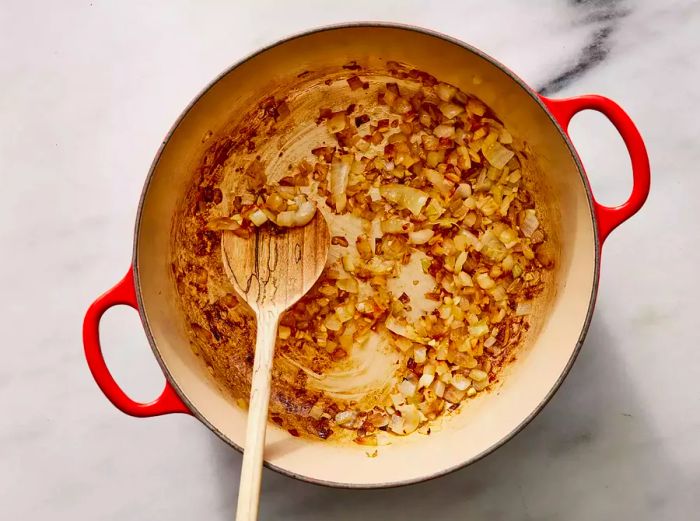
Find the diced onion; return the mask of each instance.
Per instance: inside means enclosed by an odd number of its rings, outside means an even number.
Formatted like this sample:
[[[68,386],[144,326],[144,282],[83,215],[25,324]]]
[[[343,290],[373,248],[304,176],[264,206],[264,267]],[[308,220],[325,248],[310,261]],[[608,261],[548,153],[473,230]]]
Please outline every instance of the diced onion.
[[[420,417],[419,412],[415,405],[407,404],[397,408],[400,413],[403,420],[402,433],[406,435],[411,433],[415,431],[418,427],[420,422]]]
[[[287,227],[293,227],[295,220],[295,211],[290,210],[286,211],[280,212],[277,216],[276,222],[278,226]]]
[[[249,215],[250,221],[256,226],[260,226],[265,223],[268,219],[267,215],[260,209],[257,209]]]
[[[506,165],[514,156],[514,152],[513,152],[497,142],[487,145],[482,146],[482,152],[491,165],[499,169],[503,169]]]
[[[400,114],[404,114],[413,109],[409,101],[402,97],[398,97],[394,102],[392,107],[396,113]]]
[[[539,226],[539,222],[537,218],[535,210],[527,209],[529,210],[525,210],[524,217],[522,222],[521,229],[523,233],[526,237],[531,237],[532,235]]]
[[[441,124],[437,126],[433,129],[433,133],[436,137],[441,138],[449,138],[455,135],[455,130],[454,126]]]
[[[446,118],[451,119],[464,112],[464,107],[457,105],[453,103],[442,103],[439,105],[439,109]]]
[[[421,190],[401,184],[389,184],[380,186],[380,192],[383,198],[397,205],[402,208],[408,209],[414,215],[419,215],[421,210],[425,205],[428,199],[428,194]]]
[[[339,158],[334,159],[331,165],[330,183],[330,187],[333,200],[337,212],[342,212],[345,208],[347,202],[346,191],[350,169],[354,158],[350,155],[346,155]]]
[[[315,420],[319,420],[322,416],[324,412],[323,408],[317,404],[313,405],[309,412],[309,416]]]
[[[405,397],[409,397],[413,396],[416,392],[418,387],[416,383],[409,381],[411,380],[404,379],[398,386],[399,392]]]
[[[430,386],[434,379],[434,374],[423,374],[420,378],[418,384],[418,389]]]
[[[342,290],[351,293],[356,294],[359,290],[359,285],[357,280],[353,276],[348,278],[340,279],[337,282],[337,287]]]
[[[316,207],[313,203],[309,201],[305,201],[300,205],[298,209],[295,213],[295,226],[303,226],[309,223],[315,214]]]
[[[335,113],[327,122],[328,128],[331,133],[337,133],[345,129],[346,125],[346,116],[344,111]]]
[[[435,91],[438,97],[443,101],[447,102],[451,101],[457,89],[453,86],[445,83],[438,83],[435,87]]]
[[[394,407],[398,407],[404,404],[405,402],[405,398],[403,394],[399,393],[393,393],[390,397],[392,403]]]
[[[396,234],[405,233],[411,230],[412,224],[408,221],[404,219],[391,218],[386,220],[381,221],[381,229],[383,233],[388,234]]]
[[[480,337],[488,334],[489,330],[488,325],[483,322],[481,322],[473,326],[468,327],[469,334],[473,337]]]
[[[343,411],[336,414],[335,418],[335,422],[340,426],[345,427],[349,426],[353,424],[357,416],[356,412],[351,410]]]
[[[471,380],[462,374],[458,373],[452,376],[452,381],[451,385],[455,387],[459,391],[466,391],[471,385]]]
[[[434,231],[430,229],[424,229],[419,231],[409,232],[408,236],[410,243],[418,245],[427,243],[434,235]]]
[[[451,385],[444,391],[444,399],[449,402],[455,404],[459,403],[464,397],[467,391],[460,391]]]
[[[388,427],[393,432],[400,435],[404,434],[404,420],[403,416],[400,416],[395,414],[391,416]]]
[[[469,374],[469,377],[476,382],[480,382],[485,380],[488,378],[488,374],[485,372],[479,369],[472,369]]]
[[[446,196],[452,193],[453,187],[454,186],[451,182],[447,181],[443,175],[439,172],[435,170],[431,169],[424,169],[423,171],[426,177],[430,182],[441,194]]]
[[[490,289],[494,287],[495,283],[491,277],[486,273],[478,273],[474,278],[478,285],[483,289]]]
[[[446,387],[446,384],[440,380],[435,380],[432,385],[431,387],[433,391],[438,398],[443,398]]]

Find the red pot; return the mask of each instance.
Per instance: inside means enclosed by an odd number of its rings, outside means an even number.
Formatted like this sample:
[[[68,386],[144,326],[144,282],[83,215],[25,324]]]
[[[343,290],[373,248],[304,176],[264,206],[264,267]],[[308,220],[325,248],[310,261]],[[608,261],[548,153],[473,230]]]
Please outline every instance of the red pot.
[[[532,149],[542,186],[539,203],[556,223],[561,252],[552,302],[536,318],[539,327],[514,364],[509,367],[498,392],[488,393],[447,422],[442,430],[430,436],[415,436],[386,448],[379,458],[366,458],[364,448],[309,441],[270,426],[266,462],[271,467],[300,479],[342,487],[382,487],[424,480],[471,463],[503,444],[525,426],[543,407],[565,378],[579,351],[590,322],[598,286],[601,246],[612,230],[641,209],[650,189],[649,163],[642,138],[627,114],[614,102],[596,94],[557,100],[539,96],[511,71],[483,53],[457,40],[421,29],[386,24],[359,24],[321,29],[287,39],[262,50],[229,69],[205,89],[182,114],[166,138],[148,174],[137,216],[133,260],[125,278],[91,305],[84,320],[84,348],[91,372],[105,395],[121,412],[140,417],[174,413],[192,414],[233,447],[240,448],[244,436],[245,414],[221,391],[192,352],[176,304],[177,299],[169,267],[172,217],[205,148],[201,136],[226,126],[263,94],[297,87],[301,72],[324,70],[337,74],[342,65],[355,60],[366,71],[381,71],[388,59],[405,63],[474,94],[490,105],[514,135],[525,136]],[[121,390],[105,365],[99,341],[99,322],[104,311],[121,303],[138,310],[150,343],[167,379],[163,393],[151,403],[136,403]],[[603,113],[621,133],[631,158],[634,183],[631,197],[619,206],[609,208],[596,202],[579,159],[566,131],[572,116],[585,109]]]

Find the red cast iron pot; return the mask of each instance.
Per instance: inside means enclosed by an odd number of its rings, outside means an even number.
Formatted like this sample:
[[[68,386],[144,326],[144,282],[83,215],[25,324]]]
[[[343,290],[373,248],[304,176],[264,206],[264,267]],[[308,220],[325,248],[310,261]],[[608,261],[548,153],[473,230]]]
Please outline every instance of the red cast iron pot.
[[[97,384],[115,407],[132,416],[143,417],[174,413],[192,414],[233,447],[240,449],[245,431],[245,412],[235,406],[231,397],[221,392],[190,347],[169,267],[172,250],[172,217],[206,148],[201,136],[224,128],[266,95],[305,89],[307,101],[317,94],[320,102],[331,103],[339,93],[319,94],[325,73],[337,79],[344,63],[357,62],[368,82],[386,81],[386,61],[395,61],[426,72],[484,100],[514,135],[524,138],[532,149],[532,170],[537,172],[537,203],[554,224],[552,234],[561,246],[552,300],[532,317],[538,326],[516,361],[507,368],[498,391],[483,394],[431,436],[414,436],[383,448],[379,458],[366,458],[365,448],[299,439],[270,426],[265,464],[286,474],[312,482],[345,487],[382,487],[421,481],[467,465],[499,447],[518,432],[541,410],[567,375],[579,351],[591,318],[598,285],[601,246],[612,230],[641,209],[650,189],[649,162],[642,138],[627,114],[614,101],[594,95],[555,100],[538,95],[511,71],[475,48],[443,35],[416,28],[384,24],[355,24],[314,30],[263,49],[228,70],[205,89],[182,114],[166,138],[148,173],[136,222],[133,261],[125,278],[91,305],[85,317],[83,333],[86,359]],[[121,303],[138,310],[153,351],[167,377],[163,393],[151,403],[138,403],[128,397],[113,379],[103,359],[99,338],[99,320],[106,310]],[[572,117],[585,109],[603,113],[619,131],[630,154],[634,184],[629,199],[616,208],[597,204],[579,159],[566,131]],[[303,71],[315,71],[305,84],[298,79]],[[289,106],[298,118],[304,106]],[[319,105],[309,110],[308,118],[314,119]]]

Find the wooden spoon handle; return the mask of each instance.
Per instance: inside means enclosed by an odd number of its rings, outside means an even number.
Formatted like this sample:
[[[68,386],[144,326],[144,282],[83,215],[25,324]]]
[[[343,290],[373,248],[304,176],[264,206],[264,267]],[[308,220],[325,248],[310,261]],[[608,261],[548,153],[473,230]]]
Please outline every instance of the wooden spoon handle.
[[[253,521],[257,519],[263,458],[271,383],[271,372],[278,324],[280,316],[278,310],[262,310],[258,313],[257,322],[257,335],[247,423],[246,436],[239,488],[236,521]]]

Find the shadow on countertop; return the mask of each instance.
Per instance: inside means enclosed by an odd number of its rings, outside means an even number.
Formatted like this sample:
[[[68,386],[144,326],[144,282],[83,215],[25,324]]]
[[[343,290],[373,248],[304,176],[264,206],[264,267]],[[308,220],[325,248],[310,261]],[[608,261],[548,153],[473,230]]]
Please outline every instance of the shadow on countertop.
[[[550,520],[584,520],[608,518],[655,519],[654,512],[660,511],[667,496],[663,491],[676,478],[673,462],[647,441],[657,436],[644,418],[624,366],[617,363],[614,347],[600,312],[596,313],[583,348],[569,376],[549,404],[525,429],[506,445],[474,464],[451,474],[425,483],[385,490],[354,490],[334,489],[300,482],[268,470],[264,473],[260,520],[394,520],[409,521],[474,519],[495,521]],[[220,475],[222,519],[233,519],[241,456],[213,436],[214,465]]]

